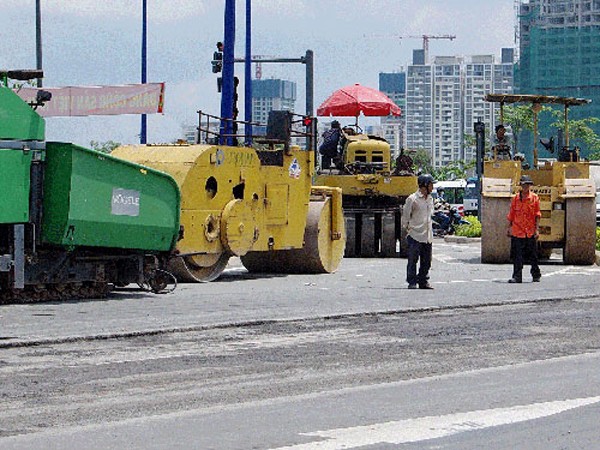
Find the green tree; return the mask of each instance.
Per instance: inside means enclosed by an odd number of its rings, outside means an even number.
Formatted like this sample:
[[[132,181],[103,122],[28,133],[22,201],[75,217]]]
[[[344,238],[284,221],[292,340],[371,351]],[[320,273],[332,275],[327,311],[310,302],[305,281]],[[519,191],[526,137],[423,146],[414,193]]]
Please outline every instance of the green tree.
[[[476,136],[472,133],[465,133],[463,136],[463,148],[466,154],[466,149],[472,150],[474,155],[476,155]],[[474,170],[476,166],[476,156],[474,160],[468,163],[465,163],[465,167],[466,171],[471,173],[467,173],[467,177],[461,177],[466,178],[473,175]],[[485,156],[485,149],[489,148],[490,144],[489,133],[484,133],[484,147],[483,151]]]
[[[474,148],[476,145],[476,138],[474,134],[469,133],[465,133],[463,136],[463,148]]]
[[[110,140],[108,141],[101,142],[97,141],[91,141],[90,144],[91,148],[94,150],[110,154],[113,150],[121,145],[120,143]]]
[[[463,148],[466,149],[471,149],[475,150],[476,144],[476,138],[475,134],[471,133],[465,133],[463,136]],[[490,143],[489,133],[484,134],[484,148],[488,148]]]
[[[448,164],[436,169],[432,169],[432,174],[436,180],[441,180],[466,179],[475,166],[476,162],[472,161],[467,162],[462,160],[453,161]]]
[[[13,90],[18,91],[22,88],[38,87],[37,86],[37,80],[33,79],[34,80],[17,81],[10,79],[8,79],[8,87]]]
[[[584,143],[590,152],[589,159],[600,159],[600,138],[596,132],[590,126],[599,123],[600,123],[600,119],[596,117],[589,117],[587,118],[574,120],[570,119],[568,123],[569,131],[569,137],[570,141],[579,140]],[[553,127],[561,130],[564,132],[565,123],[564,122],[564,111],[554,110],[552,114],[555,121],[550,125]]]
[[[570,141],[580,140],[590,150],[589,159],[600,159],[600,136],[592,129],[592,125],[600,123],[600,119],[595,117],[589,117],[582,119],[569,119],[569,135]],[[518,136],[523,130],[534,131],[534,116],[532,107],[529,105],[510,105],[504,107],[504,123],[510,125],[513,131],[514,141],[514,152],[518,153]],[[564,110],[554,109],[548,106],[542,106],[538,114],[550,112],[554,121],[550,126],[564,131]]]
[[[526,130],[533,132],[534,128],[534,112],[531,105],[519,105],[516,104],[512,105],[508,105],[503,107],[503,120],[505,125],[510,125],[513,134],[514,146],[513,151],[515,154],[519,152],[518,145],[518,137],[520,133]],[[542,106],[538,114],[545,111],[549,111],[552,109],[547,106]]]
[[[431,158],[429,154],[426,150],[421,148],[422,149],[417,149],[415,154],[411,156],[416,173],[431,173],[432,169]]]
[[[457,161],[453,161],[448,164],[436,169],[432,165],[431,158],[428,152],[424,149],[418,149],[412,156],[415,173],[429,173],[437,180],[450,180],[454,179],[467,178],[467,174],[475,167],[475,161],[466,162],[461,160]]]

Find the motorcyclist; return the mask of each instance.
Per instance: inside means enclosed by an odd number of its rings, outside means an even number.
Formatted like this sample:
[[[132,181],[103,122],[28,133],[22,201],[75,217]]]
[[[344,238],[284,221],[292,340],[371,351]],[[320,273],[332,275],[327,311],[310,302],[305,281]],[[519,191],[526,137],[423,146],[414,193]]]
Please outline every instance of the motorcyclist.
[[[434,224],[434,229],[437,235],[450,234],[454,234],[454,227],[459,224],[468,223],[460,215],[457,208],[444,200],[443,197],[438,197],[434,203],[434,212],[433,216]]]
[[[451,205],[444,200],[443,197],[437,197],[434,202],[434,212],[433,216],[434,222],[434,229],[436,223],[440,229],[446,231],[448,230],[451,222],[451,218],[450,213],[451,209]]]

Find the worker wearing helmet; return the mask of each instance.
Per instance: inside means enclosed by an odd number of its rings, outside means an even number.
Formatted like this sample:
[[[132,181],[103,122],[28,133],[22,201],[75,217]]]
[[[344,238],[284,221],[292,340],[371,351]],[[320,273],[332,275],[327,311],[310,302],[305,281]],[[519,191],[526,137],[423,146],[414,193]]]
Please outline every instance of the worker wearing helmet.
[[[409,289],[416,289],[417,285],[421,289],[434,289],[428,281],[432,258],[432,244],[433,240],[432,219],[434,208],[432,195],[434,180],[430,174],[423,174],[418,177],[418,190],[407,198],[402,213],[402,225],[407,231],[408,256],[407,269],[407,280]],[[419,268],[417,273],[417,263],[419,263]]]
[[[508,283],[522,283],[522,272],[524,261],[524,256],[528,256],[531,263],[531,272],[533,282],[539,282],[541,278],[541,273],[538,265],[537,254],[537,239],[539,235],[539,221],[541,216],[540,207],[540,201],[538,195],[530,191],[530,187],[534,184],[532,178],[524,174],[520,179],[521,190],[512,198],[509,212],[507,218],[509,223],[507,231],[507,235],[511,237],[511,253],[513,261],[513,273]]]

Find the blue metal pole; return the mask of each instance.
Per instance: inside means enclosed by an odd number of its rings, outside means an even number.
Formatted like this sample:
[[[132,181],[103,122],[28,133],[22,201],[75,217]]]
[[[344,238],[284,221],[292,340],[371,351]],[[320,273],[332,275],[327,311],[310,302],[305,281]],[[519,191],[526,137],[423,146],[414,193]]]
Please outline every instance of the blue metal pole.
[[[252,57],[251,48],[251,0],[246,0],[246,38],[245,61],[245,142],[249,147],[252,143],[252,139],[253,129],[251,124],[252,120],[252,84],[251,61]]]
[[[222,81],[221,108],[221,117],[225,119],[233,119],[234,74],[235,29],[235,0],[225,0],[224,28],[224,42]],[[231,120],[221,120],[221,135],[231,135],[233,130],[232,124]],[[222,136],[220,142],[228,145],[232,145],[233,140],[230,136],[225,140]]]
[[[41,0],[36,0],[36,67],[39,71],[43,69],[42,64],[42,47],[41,14]],[[37,79],[37,87],[41,89],[43,81],[41,77]]]
[[[141,83],[146,85],[147,81],[147,0],[142,0],[142,38],[141,61]],[[141,115],[141,120],[140,143],[145,145],[147,142],[147,117],[146,113]]]

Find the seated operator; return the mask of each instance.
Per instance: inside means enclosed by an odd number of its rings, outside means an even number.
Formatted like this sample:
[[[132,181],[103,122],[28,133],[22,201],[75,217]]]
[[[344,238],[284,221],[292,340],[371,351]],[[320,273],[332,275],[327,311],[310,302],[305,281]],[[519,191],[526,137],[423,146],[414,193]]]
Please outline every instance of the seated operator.
[[[353,128],[349,126],[344,126],[341,130],[339,141],[337,147],[337,151],[336,155],[333,159],[334,166],[338,169],[342,169],[344,165],[343,162],[345,148],[348,143],[348,137],[353,136],[357,134]]]
[[[414,174],[413,165],[413,159],[407,154],[405,154],[405,150],[402,146],[399,156],[396,159],[394,174],[397,175],[407,175]]]
[[[335,164],[339,156],[338,148],[342,133],[339,122],[336,120],[331,121],[331,128],[323,133],[322,138],[322,142],[319,148],[319,151],[322,156],[322,167],[325,169],[332,168]]]
[[[355,129],[350,126],[344,126],[342,130],[347,136],[353,136],[357,134]]]
[[[492,138],[492,158],[495,154],[496,159],[503,160],[512,160],[511,153],[510,140],[508,136],[506,136],[506,130],[504,125],[500,124],[495,127],[495,134]]]

